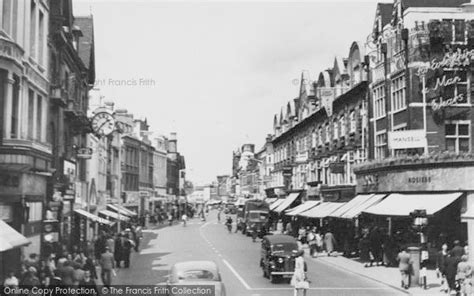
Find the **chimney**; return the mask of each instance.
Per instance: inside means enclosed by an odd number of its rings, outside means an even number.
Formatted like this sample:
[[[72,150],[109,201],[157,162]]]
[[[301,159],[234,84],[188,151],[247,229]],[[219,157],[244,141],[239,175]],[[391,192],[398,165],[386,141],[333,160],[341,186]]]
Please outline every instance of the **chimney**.
[[[168,152],[171,153],[177,153],[177,133],[175,132],[171,132],[168,141]]]

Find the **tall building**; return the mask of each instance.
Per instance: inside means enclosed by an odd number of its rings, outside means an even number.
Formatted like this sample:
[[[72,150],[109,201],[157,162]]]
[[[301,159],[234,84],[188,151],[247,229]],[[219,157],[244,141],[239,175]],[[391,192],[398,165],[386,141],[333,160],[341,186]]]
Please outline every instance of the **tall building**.
[[[177,143],[177,134],[172,132],[167,140],[167,189],[168,199],[173,202],[176,208],[175,214],[179,215],[186,204],[186,200],[181,189],[183,189],[180,185],[184,185],[182,180],[183,178],[183,173],[185,169],[185,160],[183,155],[178,152]]]
[[[473,67],[471,63],[474,47],[474,6],[466,1],[453,0],[447,1],[395,0],[392,5],[378,5],[369,49],[371,75],[369,108],[370,126],[370,139],[369,162],[358,166],[356,170],[358,192],[384,194],[385,198],[375,206],[367,210],[368,214],[388,216],[386,226],[393,234],[403,228],[402,221],[410,221],[409,214],[415,210],[425,210],[430,219],[424,239],[437,249],[444,243],[451,243],[455,239],[468,242],[470,252],[474,252],[474,214],[474,183],[472,177],[474,170],[474,160],[472,156],[473,138],[473,117],[471,84]]]
[[[72,1],[57,1],[51,1],[49,33],[50,45],[50,78],[51,84],[48,131],[53,145],[53,156],[52,167],[56,170],[49,188],[48,210],[59,222],[59,242],[64,243],[70,247],[84,241],[87,225],[83,222],[88,218],[74,213],[75,208],[81,208],[88,203],[87,163],[90,153],[87,141],[87,134],[91,132],[87,115],[89,96],[89,92],[95,80],[94,36],[92,16],[86,17],[74,17],[72,7]],[[54,247],[56,241],[50,241]]]
[[[13,248],[0,253],[0,281],[4,278],[6,269],[18,269],[20,262],[20,255],[26,256],[31,253],[40,253],[43,214],[47,196],[47,184],[53,171],[51,160],[54,144],[47,125],[51,73],[49,60],[48,35],[48,26],[50,10],[49,1],[1,0],[0,5],[2,39],[0,39],[0,116],[0,221],[1,228],[12,228],[28,239],[11,242]],[[22,251],[19,247],[29,243]]]

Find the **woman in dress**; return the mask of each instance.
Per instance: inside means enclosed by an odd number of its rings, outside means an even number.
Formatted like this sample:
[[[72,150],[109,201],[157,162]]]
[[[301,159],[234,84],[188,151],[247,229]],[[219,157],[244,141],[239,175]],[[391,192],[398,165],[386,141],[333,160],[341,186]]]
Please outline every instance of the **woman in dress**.
[[[295,289],[294,290],[294,296],[306,296],[307,291],[309,288],[309,282],[307,281],[306,274],[305,266],[306,266],[303,255],[304,255],[304,250],[300,250],[295,253],[296,260],[295,258],[295,269],[291,282]]]

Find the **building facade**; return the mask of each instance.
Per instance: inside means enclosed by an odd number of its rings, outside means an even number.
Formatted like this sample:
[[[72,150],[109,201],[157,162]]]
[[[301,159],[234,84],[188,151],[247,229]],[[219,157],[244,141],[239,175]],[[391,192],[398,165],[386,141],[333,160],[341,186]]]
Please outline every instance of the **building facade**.
[[[365,161],[368,145],[368,122],[367,111],[368,89],[367,63],[365,59],[365,47],[358,42],[354,42],[351,46],[347,58],[336,57],[331,68],[320,73],[317,80],[311,82],[304,73],[302,77],[299,97],[290,101],[274,118],[274,136],[272,140],[272,148],[274,152],[274,167],[272,175],[272,188],[283,189],[287,192],[292,191],[300,191],[305,192],[306,198],[320,198],[326,201],[341,201],[350,199],[355,196],[356,179],[353,170],[353,165]]]
[[[0,3],[2,20],[0,24],[0,41],[2,50],[0,52],[0,156],[0,206],[2,215],[0,219],[4,221],[11,227],[28,238],[30,244],[23,249],[15,248],[0,253],[0,279],[4,277],[7,268],[17,268],[21,257],[33,253],[40,254],[43,215],[47,198],[47,185],[51,175],[53,144],[47,130],[50,78],[49,50],[47,44],[50,8],[48,1],[18,1],[2,0]]]

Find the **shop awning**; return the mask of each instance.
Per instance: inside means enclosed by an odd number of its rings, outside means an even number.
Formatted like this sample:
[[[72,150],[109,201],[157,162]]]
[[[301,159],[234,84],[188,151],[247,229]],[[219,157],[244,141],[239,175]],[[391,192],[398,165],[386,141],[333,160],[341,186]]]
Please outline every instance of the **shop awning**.
[[[74,212],[91,220],[92,221],[102,224],[107,225],[113,225],[114,223],[106,219],[102,218],[87,211],[80,209],[75,209]]]
[[[320,201],[316,201],[310,200],[311,201],[307,201],[293,208],[286,210],[286,212],[285,214],[290,216],[294,216],[306,211],[316,206],[320,203]]]
[[[354,218],[361,214],[362,211],[379,202],[382,198],[386,196],[385,194],[359,194],[331,214],[330,217],[349,219]]]
[[[290,207],[293,202],[297,199],[300,194],[299,192],[297,193],[290,193],[279,206],[274,209],[275,212],[280,213],[287,209],[289,207]]]
[[[109,217],[110,217],[116,220],[119,220],[125,222],[127,222],[131,219],[128,216],[122,215],[118,213],[107,210],[103,210],[98,213]]]
[[[336,210],[346,204],[346,203],[327,202],[323,202],[311,209],[301,213],[301,214],[298,215],[301,216],[311,218],[323,218],[327,217],[333,213]]]
[[[284,199],[277,199],[276,201],[271,204],[269,208],[270,208],[270,211],[273,211],[286,200]]]
[[[364,211],[372,206],[377,204],[385,198],[386,194],[373,194],[364,202],[352,208],[346,212],[340,217],[346,219],[351,219],[355,218],[361,214]]]
[[[107,209],[125,216],[130,217],[136,216],[136,214],[127,209],[121,207],[117,205],[109,204],[107,204],[106,207]]]
[[[270,204],[276,201],[278,199],[276,198],[266,198],[265,201],[266,202],[269,204]]]
[[[390,216],[408,216],[415,210],[426,210],[427,215],[432,215],[446,207],[452,203],[462,195],[462,193],[458,192],[457,193],[433,194],[405,194],[393,193],[380,202],[363,211],[363,212],[375,215]]]
[[[2,252],[15,248],[30,244],[31,242],[25,237],[5,222],[2,220],[0,220],[0,252]]]

